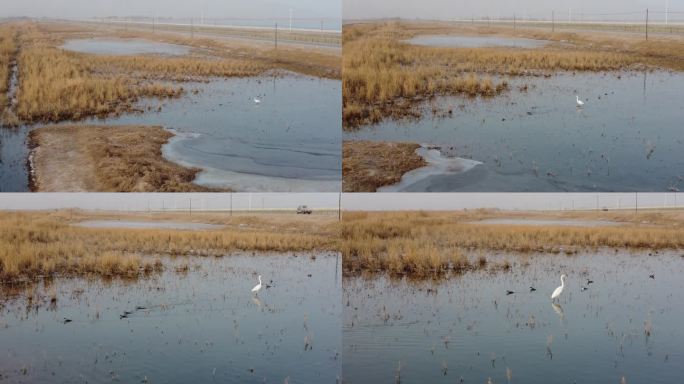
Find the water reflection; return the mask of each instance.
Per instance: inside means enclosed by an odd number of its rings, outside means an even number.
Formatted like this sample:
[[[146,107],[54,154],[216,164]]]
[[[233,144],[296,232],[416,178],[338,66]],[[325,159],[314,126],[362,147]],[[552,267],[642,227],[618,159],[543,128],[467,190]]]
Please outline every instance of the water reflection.
[[[678,102],[680,89],[684,86],[684,74],[656,71],[645,75],[638,72],[558,74],[549,78],[518,77],[509,80],[511,92],[493,99],[466,99],[458,97],[439,98],[425,105],[422,118],[416,121],[387,121],[352,132],[345,132],[345,140],[376,140],[424,143],[451,149],[444,154],[484,163],[459,174],[431,175],[402,188],[402,191],[623,191],[649,191],[660,192],[678,190],[684,187],[684,180],[678,172],[684,168],[684,143],[680,130],[680,122],[684,107]],[[432,107],[457,110],[451,117],[436,116],[431,113]],[[583,108],[576,108],[575,94],[587,102]],[[528,92],[517,91],[522,85],[527,85]]]
[[[0,378],[10,382],[161,382],[178,383],[215,381],[256,383],[269,382],[315,383],[333,383],[340,372],[341,325],[340,286],[334,283],[337,255],[320,254],[314,259],[306,255],[254,255],[250,254],[217,258],[199,258],[181,257],[163,260],[167,268],[163,273],[134,281],[91,279],[57,279],[34,286],[25,286],[13,295],[3,289],[0,312]],[[252,297],[250,291],[256,271],[267,281],[278,275],[278,286],[265,290],[261,299]],[[50,299],[54,290],[55,300]]]
[[[575,256],[557,255],[521,256],[498,254],[486,255],[493,262],[509,261],[514,266],[510,272],[490,271],[473,272],[446,280],[424,281],[395,280],[384,276],[349,276],[344,282],[344,333],[343,372],[347,383],[386,382],[396,378],[399,361],[401,383],[419,383],[486,382],[506,382],[514,374],[517,382],[533,383],[564,382],[592,383],[617,382],[623,375],[630,382],[677,382],[684,352],[684,332],[679,325],[684,309],[679,304],[684,298],[684,282],[679,277],[684,270],[684,260],[677,252],[651,255],[604,250]],[[550,295],[558,285],[558,275],[562,272],[569,276],[559,305],[550,303]],[[589,279],[595,281],[589,290],[580,291],[579,286]],[[654,273],[659,279],[649,279],[649,273]]]

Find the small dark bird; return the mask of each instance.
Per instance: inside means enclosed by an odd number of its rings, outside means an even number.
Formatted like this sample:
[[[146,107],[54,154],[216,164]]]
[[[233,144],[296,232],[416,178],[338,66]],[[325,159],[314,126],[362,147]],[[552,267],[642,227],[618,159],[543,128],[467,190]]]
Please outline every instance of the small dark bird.
[[[312,274],[309,274],[306,276],[311,277],[312,277]]]
[[[516,292],[509,290],[507,290],[506,294],[509,295],[513,294]]]
[[[590,284],[594,283],[594,281],[589,279],[587,279],[587,285]]]
[[[67,318],[64,318],[63,323],[66,324],[72,322],[72,320]]]
[[[654,274],[652,274],[648,276],[650,277],[648,278],[654,279],[655,279],[655,278]]]
[[[136,310],[143,310],[147,308],[142,306],[138,306],[137,305]]]
[[[586,287],[581,287],[581,290],[582,292],[588,290],[588,288]]]
[[[530,292],[532,292],[536,291],[536,288],[532,287],[530,287]]]

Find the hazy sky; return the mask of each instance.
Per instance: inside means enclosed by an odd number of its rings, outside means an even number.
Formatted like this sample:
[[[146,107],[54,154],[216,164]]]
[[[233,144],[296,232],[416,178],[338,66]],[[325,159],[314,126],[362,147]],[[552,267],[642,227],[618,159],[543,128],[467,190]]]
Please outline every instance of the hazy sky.
[[[484,208],[495,208],[507,210],[559,210],[608,208],[633,208],[638,198],[634,193],[378,193],[374,194],[358,193],[342,195],[342,209],[347,210],[454,210]],[[78,208],[86,210],[135,210],[139,211],[169,209],[188,210],[192,201],[193,210],[229,210],[231,205],[231,194],[223,193],[139,193],[0,193],[0,210],[15,209],[19,210],[34,209]],[[234,193],[232,200],[233,209],[248,209],[251,205],[251,209],[272,209],[276,208],[293,209],[300,205],[305,204],[315,209],[337,209],[339,197],[338,193]],[[684,206],[684,193],[638,193],[639,206],[643,208]]]
[[[607,13],[641,11],[648,7],[654,12],[653,17],[663,17],[667,2],[671,11],[684,11],[684,0],[574,0],[570,1],[552,0],[418,0],[343,0],[343,19],[350,19],[396,17],[409,18],[444,19],[480,17],[511,17],[515,13],[517,17],[522,17],[550,18],[551,11],[555,10],[557,17],[567,19],[571,6],[576,17],[580,12],[591,13]],[[676,15],[679,20],[683,15]],[[659,16],[659,11],[664,13]]]
[[[303,18],[340,18],[341,6],[341,0],[0,0],[0,17],[26,16],[35,17],[70,17],[133,16],[152,16],[156,13],[160,17],[199,17],[203,8],[205,17],[222,18],[284,18],[289,16],[289,8],[293,9],[293,16]]]

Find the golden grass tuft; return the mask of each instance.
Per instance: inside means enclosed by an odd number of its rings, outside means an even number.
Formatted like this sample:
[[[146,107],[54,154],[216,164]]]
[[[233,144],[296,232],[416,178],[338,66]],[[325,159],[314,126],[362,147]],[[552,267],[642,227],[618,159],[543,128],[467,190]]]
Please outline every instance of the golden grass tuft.
[[[394,184],[400,181],[403,174],[407,172],[427,165],[423,158],[414,152],[421,146],[412,143],[377,142],[367,141],[343,141],[343,191],[348,192],[374,192],[380,187]]]
[[[134,110],[133,104],[142,97],[156,97],[163,98],[180,96],[180,88],[133,80],[129,77],[118,75],[95,74],[78,55],[47,46],[38,45],[23,48],[19,56],[19,81],[17,114],[20,119],[29,122],[54,122],[70,119],[77,120],[92,116],[105,116]]]

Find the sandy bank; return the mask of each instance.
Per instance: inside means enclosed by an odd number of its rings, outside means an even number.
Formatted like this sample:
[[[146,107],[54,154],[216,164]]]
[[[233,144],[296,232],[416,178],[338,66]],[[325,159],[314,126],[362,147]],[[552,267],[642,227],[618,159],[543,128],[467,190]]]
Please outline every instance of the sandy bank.
[[[156,126],[118,126],[114,127],[75,125],[72,126],[50,126],[37,129],[29,134],[29,143],[31,150],[29,161],[32,191],[41,192],[175,192],[206,191],[209,189],[193,184],[193,180],[199,169],[186,168],[163,159],[161,148],[174,134]]]

